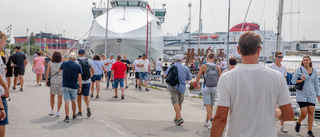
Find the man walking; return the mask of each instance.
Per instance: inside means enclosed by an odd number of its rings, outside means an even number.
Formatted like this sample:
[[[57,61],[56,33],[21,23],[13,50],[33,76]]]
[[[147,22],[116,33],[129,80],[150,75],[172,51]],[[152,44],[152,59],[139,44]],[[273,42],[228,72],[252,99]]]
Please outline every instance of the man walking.
[[[132,69],[133,67],[133,72],[135,76],[135,79],[136,83],[135,87],[137,90],[138,84],[139,82],[140,84],[139,77],[139,67],[137,67],[138,62],[142,57],[140,54],[137,59],[134,61],[133,65]],[[139,85],[139,90],[141,88]]]
[[[6,98],[10,97],[9,96],[9,88],[6,83],[5,65],[2,59],[0,59],[0,97],[1,95],[0,104],[0,137],[4,137],[5,135],[5,124],[6,126],[9,122],[8,117],[8,106]],[[2,51],[3,50],[5,45],[6,45],[7,36],[1,31],[0,32],[0,51]]]
[[[139,60],[137,66],[138,68],[139,66],[139,76],[140,80],[139,85],[139,89],[142,90],[141,85],[142,87],[142,81],[144,81],[145,87],[145,91],[149,91],[149,90],[147,86],[148,74],[151,75],[150,67],[150,63],[149,62],[146,58],[146,54],[144,53],[143,52],[142,59]]]
[[[113,60],[113,56],[112,52],[109,56],[109,60],[108,58],[104,63],[107,69],[107,84],[106,88],[108,89],[109,88],[109,84],[111,76],[111,68],[114,62],[115,64],[116,60],[114,58]],[[114,84],[115,83],[111,82],[112,84],[112,89],[114,85]]]
[[[270,64],[270,68],[271,68],[280,72],[284,77],[286,79],[287,74],[287,70],[284,66],[283,67],[281,63],[283,58],[282,52],[278,51],[275,54],[275,64],[274,62],[271,66]],[[280,131],[283,133],[287,133],[288,132],[285,128],[284,126],[284,122],[285,121],[281,120],[281,127]]]
[[[160,57],[159,60],[155,63],[156,65],[156,75],[161,75],[162,67],[162,62]],[[158,81],[161,81],[159,79],[161,78],[159,77],[158,76]]]
[[[186,86],[186,80],[191,80],[192,78],[190,70],[185,66],[182,63],[183,56],[181,55],[177,55],[173,57],[174,61],[174,66],[176,66],[178,71],[178,84],[177,84],[174,86],[169,86],[169,91],[171,95],[171,101],[174,107],[174,108],[176,115],[174,119],[174,121],[177,125],[181,125],[184,122],[181,116],[182,102],[183,104],[185,90]],[[172,67],[171,65],[165,72],[165,76],[168,75],[169,72]]]
[[[69,104],[71,100],[72,105],[73,117],[73,119],[76,119],[76,104],[75,99],[76,101],[77,92],[80,93],[81,93],[82,87],[82,79],[81,74],[82,76],[82,71],[81,67],[77,64],[75,62],[77,57],[75,52],[71,52],[69,55],[69,61],[63,62],[60,67],[59,71],[61,72],[63,69],[62,87],[63,95],[65,103],[65,109],[66,117],[64,121],[67,123],[69,123]]]
[[[111,69],[112,71],[111,76],[111,80],[113,80],[113,75],[114,77],[114,84],[115,96],[112,98],[118,98],[117,93],[118,95],[118,84],[120,84],[120,86],[122,94],[121,99],[124,99],[124,78],[126,71],[127,73],[127,68],[125,64],[121,62],[121,55],[117,55],[116,58],[116,60],[117,62],[113,64]]]
[[[125,52],[123,55],[123,59],[120,61],[123,62],[125,64],[127,68],[131,67],[131,62],[130,61],[125,58],[127,58],[127,54]],[[127,89],[128,88],[127,84],[128,70],[125,74],[124,78],[125,82],[125,88]]]
[[[230,72],[222,74],[219,80],[218,87],[218,106],[212,124],[211,137],[221,137],[225,128],[226,124],[228,120],[228,127],[225,135],[233,137],[277,137],[276,123],[275,118],[286,121],[293,120],[294,114],[291,104],[291,100],[285,79],[283,79],[283,75],[279,72],[271,69],[258,63],[261,47],[261,39],[259,35],[253,32],[249,31],[241,35],[238,43],[239,45],[237,48],[238,52],[241,56],[242,64],[239,65]],[[274,109],[277,104],[281,109]]]
[[[84,100],[87,107],[87,117],[89,117],[91,116],[90,103],[89,92],[90,94],[90,87],[91,79],[89,79],[93,76],[94,72],[94,68],[90,59],[87,59],[85,56],[85,51],[84,49],[80,49],[78,52],[78,56],[80,57],[76,60],[76,63],[80,65],[83,73],[81,76],[82,80],[82,87],[81,92],[78,92],[77,95],[77,101],[79,113],[78,111],[77,116],[82,116],[81,101],[82,95],[84,98]],[[80,84],[79,86],[81,87]]]
[[[25,54],[22,54],[20,51],[21,46],[17,46],[16,45],[15,50],[16,53],[12,55],[12,61],[15,65],[14,70],[14,83],[13,90],[17,89],[16,88],[17,83],[18,79],[18,75],[19,76],[20,84],[20,91],[23,91],[23,87],[24,81],[23,77],[25,72],[25,69],[27,65],[27,60]]]

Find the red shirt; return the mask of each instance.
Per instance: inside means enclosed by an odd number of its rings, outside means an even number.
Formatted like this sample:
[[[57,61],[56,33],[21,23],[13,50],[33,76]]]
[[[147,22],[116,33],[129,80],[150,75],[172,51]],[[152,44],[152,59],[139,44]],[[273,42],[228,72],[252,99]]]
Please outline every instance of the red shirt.
[[[119,61],[117,61],[117,62],[113,64],[111,70],[114,70],[114,79],[119,79],[124,78],[125,70],[127,70],[127,68],[125,64]]]

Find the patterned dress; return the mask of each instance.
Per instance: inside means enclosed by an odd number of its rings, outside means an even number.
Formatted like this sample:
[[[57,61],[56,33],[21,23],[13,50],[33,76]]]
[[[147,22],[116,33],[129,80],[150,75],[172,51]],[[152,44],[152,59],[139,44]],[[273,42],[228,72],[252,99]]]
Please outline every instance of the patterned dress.
[[[54,63],[50,62],[50,78],[51,76],[50,82],[51,86],[50,87],[50,94],[55,95],[62,95],[62,72],[57,73],[62,63],[63,62],[58,63]],[[52,75],[57,74],[54,76]]]

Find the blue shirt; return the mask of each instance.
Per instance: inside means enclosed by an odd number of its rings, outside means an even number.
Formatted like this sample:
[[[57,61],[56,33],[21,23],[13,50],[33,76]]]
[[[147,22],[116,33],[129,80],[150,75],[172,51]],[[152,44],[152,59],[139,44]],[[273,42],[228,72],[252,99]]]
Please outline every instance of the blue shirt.
[[[103,73],[103,68],[101,68],[105,66],[104,65],[103,61],[98,61],[94,60],[93,59],[92,64],[94,68],[94,72],[95,71],[94,75],[102,75]]]
[[[180,62],[176,62],[175,64],[174,62],[174,67],[175,65],[178,69],[178,73],[179,87],[177,83],[177,85],[175,85],[176,90],[177,88],[178,90],[181,94],[183,94],[185,93],[186,84],[186,80],[191,80],[192,78],[190,70]],[[165,71],[165,75],[167,75],[171,67],[171,66]]]
[[[319,91],[318,75],[316,69],[313,69],[311,76],[307,73],[307,70],[303,67],[297,68],[293,75],[292,80],[291,79],[292,84],[296,84],[296,80],[297,82],[298,78],[302,78],[302,75],[306,76],[305,77],[304,85],[302,90],[297,90],[296,95],[296,101],[299,102],[306,102],[316,104],[316,97],[319,96],[320,96]],[[302,74],[300,69],[300,68],[302,69]]]
[[[82,70],[80,66],[81,65],[79,65],[72,61],[66,61],[61,64],[60,69],[63,70],[62,85],[62,87],[66,87],[74,89],[78,89],[78,74],[82,74]]]

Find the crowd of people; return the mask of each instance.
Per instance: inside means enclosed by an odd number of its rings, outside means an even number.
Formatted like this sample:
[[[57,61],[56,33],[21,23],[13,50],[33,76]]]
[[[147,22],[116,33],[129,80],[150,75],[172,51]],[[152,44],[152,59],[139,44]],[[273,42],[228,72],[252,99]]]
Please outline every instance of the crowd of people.
[[[219,65],[215,64],[215,56],[212,52],[207,54],[206,61],[201,65],[198,58],[191,64],[195,68],[200,68],[196,78],[197,88],[201,89],[203,97],[203,104],[206,108],[207,114],[204,122],[204,126],[211,130],[211,137],[221,137],[224,131],[226,124],[228,128],[225,134],[228,136],[244,136],[277,137],[275,118],[281,120],[281,127],[280,131],[284,133],[288,132],[284,126],[284,121],[290,121],[294,119],[294,114],[291,104],[291,100],[286,80],[287,71],[285,67],[281,65],[283,56],[282,52],[276,52],[275,57],[275,63],[268,67],[264,66],[258,62],[261,48],[261,40],[260,36],[253,32],[246,32],[241,35],[237,49],[241,57],[242,64],[237,64],[236,58],[230,58],[228,63],[222,59]],[[69,124],[69,109],[71,101],[72,119],[75,119],[83,114],[81,106],[83,96],[87,109],[87,117],[91,117],[90,98],[94,97],[94,90],[96,87],[96,94],[95,98],[100,98],[100,83],[105,76],[106,84],[106,89],[111,85],[116,94],[111,98],[118,98],[118,88],[120,84],[121,95],[121,99],[125,99],[125,91],[128,87],[128,68],[132,66],[132,71],[135,76],[136,83],[135,88],[141,90],[144,82],[145,91],[150,91],[148,84],[149,75],[151,75],[151,64],[147,59],[146,54],[139,55],[132,64],[127,58],[127,54],[119,55],[114,56],[111,52],[108,59],[105,55],[94,55],[92,60],[87,58],[85,50],[79,48],[78,53],[71,52],[67,61],[63,61],[62,55],[59,51],[55,51],[52,55],[51,60],[48,64],[46,74],[45,71],[45,59],[41,56],[41,52],[37,52],[33,59],[32,71],[36,74],[36,78],[37,86],[41,86],[42,80],[42,75],[45,73],[46,86],[50,87],[50,104],[51,108],[49,115],[59,117],[63,98],[65,105],[65,122]],[[308,135],[313,136],[312,128],[316,101],[320,101],[320,95],[317,70],[313,68],[310,56],[304,56],[300,67],[295,71],[291,80],[293,84],[304,83],[303,88],[297,91],[296,100],[300,107],[301,112],[295,128],[296,132],[300,132],[301,121],[308,115]],[[10,55],[10,50],[5,50],[5,54],[0,61],[0,94],[1,98],[0,105],[0,137],[5,135],[5,127],[8,123],[8,111],[7,98],[9,98],[9,89],[11,85],[11,78],[14,74],[14,80],[12,89],[15,90],[19,80],[20,87],[20,91],[23,91],[24,80],[23,77],[27,64],[26,55],[20,52],[21,46],[16,46],[14,55]],[[174,120],[177,125],[184,123],[181,112],[185,90],[188,81],[192,80],[192,76],[189,68],[182,64],[183,55],[174,55],[174,62],[164,73],[165,77],[170,77],[174,79],[167,80],[172,105],[176,114]],[[7,37],[4,33],[0,31],[0,50],[4,49]],[[155,64],[156,75],[160,75],[163,70],[161,58]],[[215,115],[213,113],[213,106],[215,105],[216,95],[218,98],[217,107]],[[56,94],[58,98],[56,113],[54,112]],[[205,78],[201,86],[200,84],[200,77]]]

